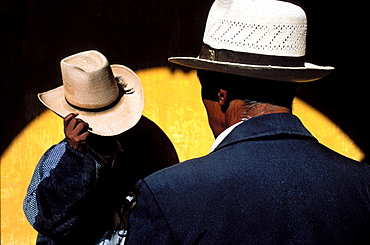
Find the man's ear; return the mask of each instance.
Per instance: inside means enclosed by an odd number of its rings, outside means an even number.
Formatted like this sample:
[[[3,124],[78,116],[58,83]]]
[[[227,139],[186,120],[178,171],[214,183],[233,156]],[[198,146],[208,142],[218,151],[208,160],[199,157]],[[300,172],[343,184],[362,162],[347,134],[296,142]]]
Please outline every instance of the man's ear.
[[[221,89],[220,88],[218,95],[218,101],[221,106],[225,105],[227,102],[228,97],[228,93],[227,90]]]
[[[218,102],[220,105],[223,112],[226,112],[227,108],[228,110],[229,104],[228,95],[228,91],[223,89],[220,89],[218,95]]]

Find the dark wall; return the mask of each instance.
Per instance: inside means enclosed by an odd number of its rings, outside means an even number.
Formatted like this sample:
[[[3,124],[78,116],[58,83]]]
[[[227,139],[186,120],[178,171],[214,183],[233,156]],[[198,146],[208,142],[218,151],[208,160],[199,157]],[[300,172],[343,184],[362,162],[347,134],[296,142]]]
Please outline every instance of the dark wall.
[[[181,4],[176,1],[164,0],[153,1],[145,0],[113,0],[109,1],[91,0],[70,1],[66,0],[42,0],[16,1],[6,0],[1,2],[1,17],[5,35],[1,35],[4,50],[1,53],[1,90],[3,94],[0,101],[4,112],[1,122],[1,152],[3,152],[9,143],[31,120],[46,108],[37,100],[36,93],[51,89],[62,84],[59,63],[61,59],[78,52],[91,49],[95,49],[103,53],[111,63],[123,64],[134,70],[169,65],[167,59],[170,55],[179,54],[198,54],[207,13],[212,1],[185,1]]]
[[[307,59],[315,63],[335,66],[336,70],[333,73],[324,79],[319,81],[307,84],[303,87],[299,96],[325,114],[341,127],[355,142],[359,146],[369,160],[370,152],[370,118],[367,114],[369,110],[370,101],[368,83],[369,79],[366,70],[366,57],[369,51],[368,47],[368,34],[365,30],[368,22],[368,7],[364,0],[355,0],[351,1],[339,0],[340,1],[330,0],[326,1],[318,0],[311,1],[305,0],[303,7],[307,10],[308,24],[308,42]],[[368,162],[365,158],[363,161]]]
[[[166,61],[169,56],[185,55],[196,56],[200,47],[206,19],[212,0],[189,0],[185,1],[163,0],[152,1],[146,0],[82,0],[78,1],[64,0],[40,0],[18,1],[2,0],[1,5],[1,21],[3,29],[1,37],[1,105],[3,113],[1,123],[1,152],[3,152],[12,139],[36,116],[45,109],[37,99],[36,94],[61,85],[59,62],[63,58],[75,53],[91,49],[96,49],[103,53],[111,63],[122,63],[135,70],[161,66],[169,66],[175,68]],[[308,31],[307,54],[308,61],[322,65],[333,65],[337,70],[323,80],[303,85],[299,96],[327,115],[343,129],[361,148],[369,157],[370,153],[370,141],[369,118],[366,114],[369,105],[366,86],[365,52],[367,45],[365,28],[367,12],[364,1],[324,0],[298,1],[292,1],[305,8],[308,18]]]

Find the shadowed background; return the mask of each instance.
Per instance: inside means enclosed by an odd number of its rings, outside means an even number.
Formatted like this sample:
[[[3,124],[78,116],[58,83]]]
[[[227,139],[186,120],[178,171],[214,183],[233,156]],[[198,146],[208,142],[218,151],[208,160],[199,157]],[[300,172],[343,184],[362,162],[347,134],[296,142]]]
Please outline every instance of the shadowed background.
[[[200,49],[205,24],[208,12],[213,0],[190,0],[184,1],[162,0],[153,1],[145,0],[81,0],[77,1],[65,0],[48,1],[44,0],[15,1],[5,0],[0,2],[1,10],[0,16],[2,25],[0,70],[2,119],[1,124],[1,154],[5,151],[14,138],[31,122],[46,109],[38,100],[36,94],[62,85],[59,61],[72,54],[91,49],[97,50],[104,54],[112,64],[124,64],[135,71],[161,67],[167,67],[173,70],[180,69],[187,74],[191,71],[169,63],[166,59],[171,56],[197,56]],[[365,47],[367,47],[367,32],[363,31],[365,27],[367,12],[365,1],[323,0],[297,0],[292,2],[298,4],[306,11],[308,19],[307,54],[307,61],[321,65],[332,65],[337,69],[330,75],[320,81],[304,84],[297,96],[326,115],[335,123],[352,139],[365,155],[362,160],[366,162],[370,154],[370,118],[367,114],[369,104],[365,63]],[[166,95],[166,87],[154,86],[150,91],[151,95],[156,94]],[[179,99],[186,95],[185,91],[179,91]],[[54,127],[53,123],[44,122],[45,127]],[[32,169],[37,162],[31,162]],[[177,110],[175,105],[170,110]],[[177,138],[170,138],[173,143]],[[154,109],[151,115],[155,116]]]

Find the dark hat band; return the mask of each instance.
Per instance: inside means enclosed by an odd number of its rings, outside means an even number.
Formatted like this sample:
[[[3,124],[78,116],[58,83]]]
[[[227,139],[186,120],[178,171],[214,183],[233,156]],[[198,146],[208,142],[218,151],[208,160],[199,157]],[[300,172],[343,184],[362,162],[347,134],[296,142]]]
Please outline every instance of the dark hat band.
[[[273,66],[292,67],[303,67],[305,62],[305,56],[299,57],[276,56],[257,54],[248,53],[232,51],[223,49],[212,49],[209,45],[203,44],[200,53],[199,58],[214,61],[235,63],[253,65]]]
[[[120,100],[122,96],[119,96],[115,101],[108,105],[103,107],[97,108],[85,108],[74,105],[67,100],[67,98],[65,98],[65,100],[69,106],[70,106],[75,109],[82,111],[89,112],[100,112],[105,111],[117,105]]]

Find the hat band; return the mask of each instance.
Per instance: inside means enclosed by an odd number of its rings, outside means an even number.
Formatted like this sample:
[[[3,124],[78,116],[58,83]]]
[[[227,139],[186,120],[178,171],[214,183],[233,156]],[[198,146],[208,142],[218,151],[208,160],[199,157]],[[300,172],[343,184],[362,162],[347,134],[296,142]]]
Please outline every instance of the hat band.
[[[118,97],[115,101],[108,105],[103,107],[97,108],[85,108],[74,105],[67,100],[67,98],[65,98],[66,101],[68,105],[75,109],[82,111],[89,112],[100,112],[105,111],[113,107],[119,102],[122,97],[123,96],[118,96]]]
[[[305,57],[306,56],[298,57],[276,56],[248,53],[239,52],[222,49],[214,49],[208,45],[204,44],[203,43],[199,57],[199,58],[213,61],[226,62],[254,65],[274,66],[293,67],[304,67]]]

